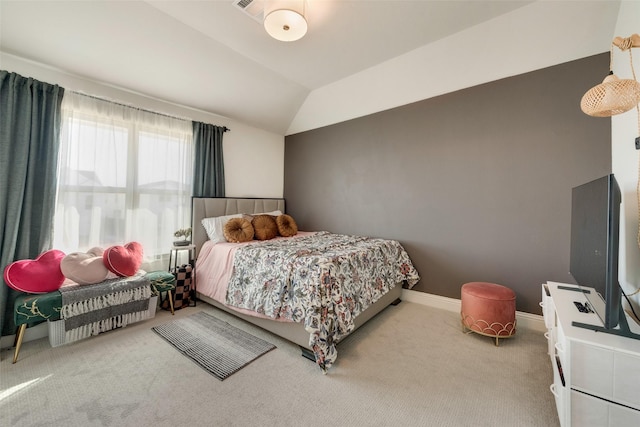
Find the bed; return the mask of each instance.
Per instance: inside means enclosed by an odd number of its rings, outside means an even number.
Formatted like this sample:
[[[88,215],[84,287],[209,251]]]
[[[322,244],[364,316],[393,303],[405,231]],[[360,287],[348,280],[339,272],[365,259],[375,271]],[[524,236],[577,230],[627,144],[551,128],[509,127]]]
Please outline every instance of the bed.
[[[235,214],[251,214],[285,212],[285,199],[213,198],[194,198],[192,202],[192,219],[193,243],[196,248],[196,290],[199,299],[299,345],[304,356],[316,362],[325,374],[337,357],[336,344],[389,305],[399,303],[403,285],[411,289],[420,279],[404,249],[397,241],[319,232],[301,231],[290,237],[279,237],[266,241],[253,241],[245,243],[211,242],[201,220],[224,217]],[[275,293],[268,297],[269,302],[258,302],[258,295],[273,283],[278,283]],[[376,279],[372,281],[364,280],[361,268],[370,268]],[[266,270],[265,264],[277,264],[279,272]],[[283,274],[276,279],[264,278],[269,274]],[[354,264],[359,268],[351,273]]]

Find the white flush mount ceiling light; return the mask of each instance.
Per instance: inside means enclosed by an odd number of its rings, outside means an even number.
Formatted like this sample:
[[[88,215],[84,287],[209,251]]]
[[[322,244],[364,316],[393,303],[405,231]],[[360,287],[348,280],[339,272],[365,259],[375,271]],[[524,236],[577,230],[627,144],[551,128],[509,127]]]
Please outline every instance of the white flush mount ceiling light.
[[[305,16],[305,0],[264,0],[264,26],[267,33],[277,40],[284,41],[294,41],[303,37],[307,31],[307,22]]]

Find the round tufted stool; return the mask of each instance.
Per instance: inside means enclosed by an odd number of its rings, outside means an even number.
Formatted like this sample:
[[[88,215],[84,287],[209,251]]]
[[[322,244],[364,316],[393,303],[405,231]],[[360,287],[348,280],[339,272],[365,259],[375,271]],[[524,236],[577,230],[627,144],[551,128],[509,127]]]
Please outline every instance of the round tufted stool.
[[[499,345],[498,339],[512,337],[516,331],[515,304],[516,297],[514,292],[507,287],[497,284],[481,282],[471,282],[463,285],[461,289],[461,319],[463,332],[470,331],[495,338],[495,346]]]

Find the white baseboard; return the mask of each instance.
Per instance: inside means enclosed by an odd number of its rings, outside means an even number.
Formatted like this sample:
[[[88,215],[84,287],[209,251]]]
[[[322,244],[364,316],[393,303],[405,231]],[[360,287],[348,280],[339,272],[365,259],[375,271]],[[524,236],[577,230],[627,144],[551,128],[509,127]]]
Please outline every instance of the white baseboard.
[[[460,312],[460,300],[406,289],[402,289],[402,300],[454,312]],[[542,332],[547,332],[542,316],[523,312],[516,312],[517,326]],[[26,342],[46,337],[48,336],[48,330],[46,322],[26,329],[23,341]],[[12,347],[15,339],[15,334],[8,336],[4,336],[0,338],[0,348],[8,348]]]
[[[47,323],[45,322],[32,327],[28,327],[25,331],[25,334],[23,338],[23,343],[30,341],[36,340],[41,338],[48,337],[48,330]],[[4,349],[13,347],[15,339],[15,333],[14,335],[2,336],[0,339],[0,348]]]
[[[406,289],[402,290],[402,300],[449,311],[460,313],[461,301],[458,299],[445,297]],[[541,332],[546,332],[547,330],[542,316],[524,312],[516,312],[517,326],[523,328],[530,329]]]

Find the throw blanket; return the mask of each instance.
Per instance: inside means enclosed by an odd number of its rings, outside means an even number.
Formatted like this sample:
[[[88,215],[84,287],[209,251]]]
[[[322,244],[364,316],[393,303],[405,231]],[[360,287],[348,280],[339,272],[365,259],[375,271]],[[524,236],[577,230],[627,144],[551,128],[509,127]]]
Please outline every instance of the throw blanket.
[[[94,285],[76,285],[64,286],[59,289],[62,297],[61,317],[65,322],[66,343],[78,340],[139,321],[149,317],[149,301],[152,294],[149,280],[140,274],[132,277],[110,279]]]
[[[335,343],[354,329],[354,318],[398,284],[405,281],[412,288],[419,280],[419,276],[405,250],[398,241],[320,232],[310,236],[248,245],[238,249],[234,258],[234,271],[228,287],[226,303],[231,306],[252,310],[272,318],[282,318],[295,322],[304,322],[305,328],[310,334],[310,345],[315,354],[316,361],[324,372],[335,362],[337,355]]]

